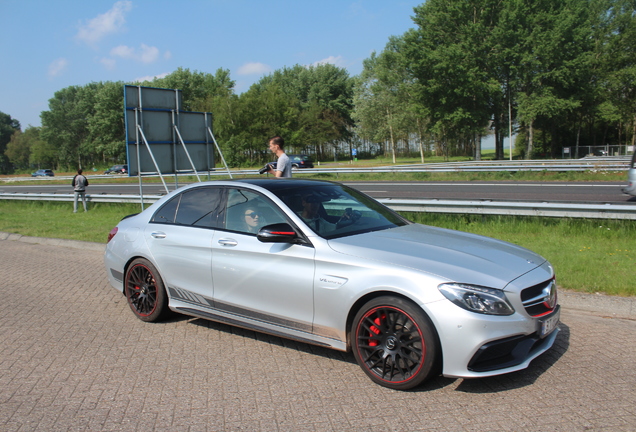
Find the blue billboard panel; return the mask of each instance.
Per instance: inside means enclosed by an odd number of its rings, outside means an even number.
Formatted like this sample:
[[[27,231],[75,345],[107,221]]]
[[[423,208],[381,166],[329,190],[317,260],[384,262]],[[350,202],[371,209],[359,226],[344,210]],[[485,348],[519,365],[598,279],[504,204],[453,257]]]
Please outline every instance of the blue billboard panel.
[[[212,137],[212,115],[208,113],[190,112],[181,110],[182,101],[180,90],[170,89],[161,89],[137,86],[124,86],[124,97],[128,165],[130,176],[153,174],[172,174],[196,171],[209,171],[214,169],[214,155]]]

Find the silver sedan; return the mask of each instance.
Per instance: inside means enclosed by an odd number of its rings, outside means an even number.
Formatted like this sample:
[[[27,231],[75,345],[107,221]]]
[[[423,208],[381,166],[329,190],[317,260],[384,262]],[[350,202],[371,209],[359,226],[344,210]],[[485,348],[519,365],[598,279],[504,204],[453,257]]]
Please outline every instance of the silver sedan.
[[[411,389],[438,373],[450,377],[484,377],[520,370],[552,346],[558,332],[559,315],[554,270],[544,258],[524,248],[490,238],[412,223],[359,191],[337,183],[291,179],[262,179],[197,183],[172,192],[138,215],[125,218],[110,232],[104,260],[110,284],[125,295],[134,314],[143,321],[158,321],[173,311],[344,351],[350,349],[364,372],[376,383],[394,389]]]

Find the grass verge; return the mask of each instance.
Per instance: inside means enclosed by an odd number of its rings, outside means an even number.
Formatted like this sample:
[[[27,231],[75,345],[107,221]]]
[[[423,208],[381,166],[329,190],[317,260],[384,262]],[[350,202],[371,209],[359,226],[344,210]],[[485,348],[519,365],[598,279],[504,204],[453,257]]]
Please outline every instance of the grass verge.
[[[404,213],[406,217],[416,222],[489,236],[520,245],[536,252],[548,259],[555,267],[559,286],[581,292],[601,292],[612,295],[632,296],[636,294],[636,221],[626,221],[469,215],[452,215],[421,213]],[[141,211],[139,204],[122,204],[94,203],[89,205],[89,212],[72,213],[72,203],[19,201],[0,200],[0,231],[38,237],[60,238],[105,243],[109,232],[123,216]]]
[[[0,200],[0,231],[19,234],[27,236],[57,238],[94,242],[106,243],[108,233],[126,215],[140,212],[140,204],[100,203],[89,203],[89,212],[84,212],[80,203],[78,213],[73,213],[73,202],[64,203],[45,201],[22,201]]]

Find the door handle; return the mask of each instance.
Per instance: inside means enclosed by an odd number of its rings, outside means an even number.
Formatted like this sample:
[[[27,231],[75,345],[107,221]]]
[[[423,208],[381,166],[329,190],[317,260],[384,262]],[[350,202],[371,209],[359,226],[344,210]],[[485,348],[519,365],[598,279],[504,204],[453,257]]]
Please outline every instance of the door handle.
[[[218,244],[222,246],[237,246],[238,244],[239,243],[235,240],[233,239],[223,238],[218,240]]]
[[[166,238],[166,234],[164,232],[154,231],[156,232],[152,232],[151,235],[153,238],[160,239]]]

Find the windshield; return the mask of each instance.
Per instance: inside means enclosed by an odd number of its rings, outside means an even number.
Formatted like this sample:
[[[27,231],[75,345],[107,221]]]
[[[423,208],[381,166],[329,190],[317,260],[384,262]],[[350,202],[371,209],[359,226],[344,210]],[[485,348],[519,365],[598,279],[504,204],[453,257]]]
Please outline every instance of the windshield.
[[[280,189],[274,192],[287,206],[303,220],[309,228],[322,237],[330,239],[368,232],[388,229],[409,224],[410,222],[391,210],[364,194],[360,192],[342,185],[334,184],[315,185]]]

